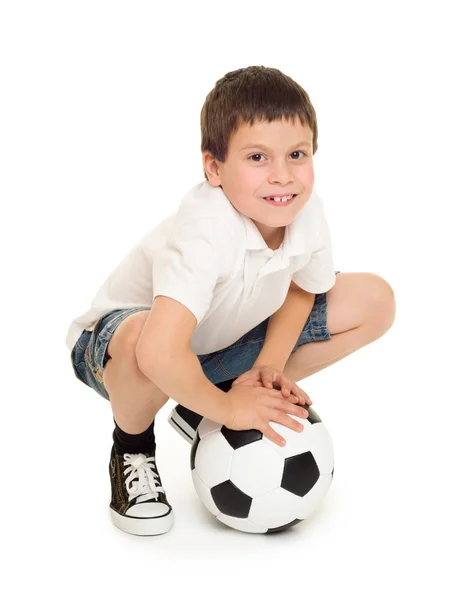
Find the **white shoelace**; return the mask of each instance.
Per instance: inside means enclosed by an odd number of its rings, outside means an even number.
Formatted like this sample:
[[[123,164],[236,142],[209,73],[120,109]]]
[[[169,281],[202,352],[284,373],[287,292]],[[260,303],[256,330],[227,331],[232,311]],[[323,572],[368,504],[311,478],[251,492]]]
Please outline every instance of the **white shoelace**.
[[[147,457],[141,453],[137,454],[124,453],[124,466],[129,465],[124,471],[125,481],[130,500],[138,496],[137,503],[146,501],[153,498],[157,500],[159,496],[159,492],[164,492],[161,482],[157,473],[152,470],[156,468],[155,461],[155,457]],[[137,478],[137,483],[130,485],[135,478]]]

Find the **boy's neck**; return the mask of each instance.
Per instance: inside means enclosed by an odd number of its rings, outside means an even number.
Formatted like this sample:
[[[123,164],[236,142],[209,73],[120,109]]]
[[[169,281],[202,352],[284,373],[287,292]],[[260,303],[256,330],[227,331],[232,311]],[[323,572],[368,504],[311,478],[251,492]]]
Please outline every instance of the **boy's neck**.
[[[274,236],[272,236],[267,240],[265,240],[265,242],[268,246],[269,248],[274,250],[278,249],[281,245],[284,239],[285,233],[285,227],[278,228],[278,231],[274,233]]]

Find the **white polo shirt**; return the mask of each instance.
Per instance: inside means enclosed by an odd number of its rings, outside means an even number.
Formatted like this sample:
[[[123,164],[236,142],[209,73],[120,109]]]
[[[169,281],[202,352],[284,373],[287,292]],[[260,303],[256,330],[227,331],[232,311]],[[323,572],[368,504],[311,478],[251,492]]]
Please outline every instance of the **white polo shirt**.
[[[270,249],[252,220],[236,210],[220,187],[214,187],[206,180],[192,188],[183,198],[176,213],[171,214],[145,235],[109,275],[92,300],[87,311],[73,320],[67,333],[66,344],[71,351],[84,329],[91,331],[100,318],[113,310],[141,306],[151,307],[156,296],[161,295],[171,297],[186,306],[196,316],[197,324],[190,343],[192,351],[199,355],[206,354],[226,348],[279,309],[286,298],[291,280],[309,293],[323,293],[332,288],[336,280],[332,256],[330,235],[324,212],[323,202],[314,189],[308,201],[290,225],[286,226],[284,240],[277,250]]]

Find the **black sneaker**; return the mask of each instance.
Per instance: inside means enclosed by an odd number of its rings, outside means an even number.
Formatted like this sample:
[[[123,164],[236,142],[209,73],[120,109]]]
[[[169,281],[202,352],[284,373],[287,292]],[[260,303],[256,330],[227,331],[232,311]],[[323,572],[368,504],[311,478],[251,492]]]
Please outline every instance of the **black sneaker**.
[[[172,410],[168,417],[168,421],[173,428],[187,441],[191,444],[194,440],[196,431],[203,417],[203,416],[179,404],[177,404]],[[224,381],[214,385],[227,393],[231,388],[234,379]]]
[[[114,444],[112,447],[109,468],[112,496],[110,507],[111,518],[115,526],[128,533],[139,535],[156,535],[165,533],[170,530],[173,524],[173,513],[171,505],[168,503],[155,462],[155,453],[145,453],[117,455]]]

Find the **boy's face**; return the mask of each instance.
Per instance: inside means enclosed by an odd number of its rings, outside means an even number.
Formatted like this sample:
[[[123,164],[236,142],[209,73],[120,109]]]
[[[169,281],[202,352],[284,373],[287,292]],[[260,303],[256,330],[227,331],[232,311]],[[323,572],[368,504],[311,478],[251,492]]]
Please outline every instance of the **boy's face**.
[[[203,154],[204,167],[211,186],[220,186],[231,203],[238,211],[252,219],[267,244],[277,246],[283,240],[285,226],[291,223],[307,202],[312,192],[314,184],[314,173],[312,156],[312,132],[308,126],[302,126],[298,118],[293,121],[256,122],[253,126],[244,124],[232,135],[225,162],[216,161],[207,151]],[[286,196],[292,194],[297,194],[290,204],[275,206],[263,198],[273,195]]]

